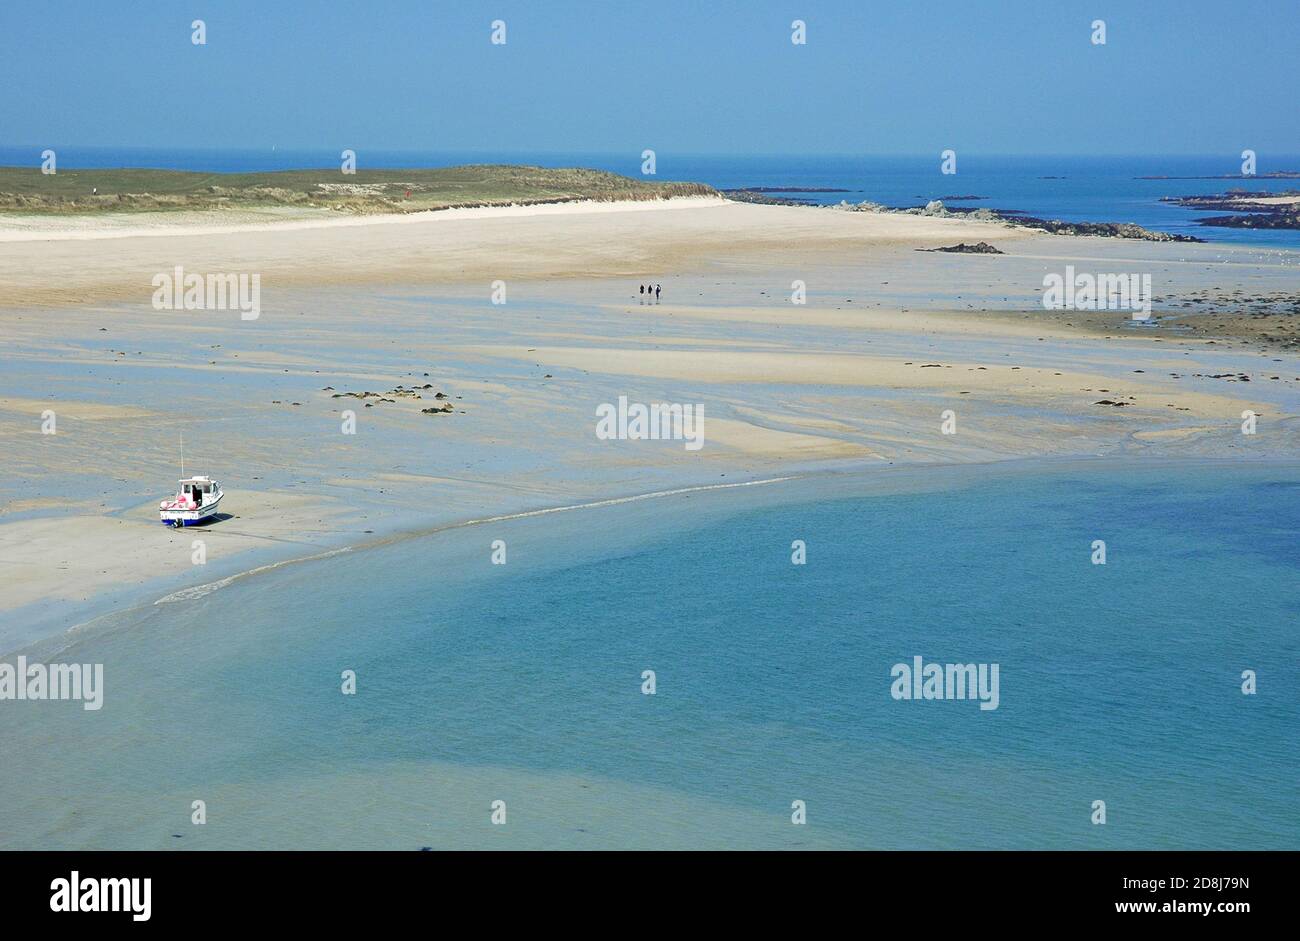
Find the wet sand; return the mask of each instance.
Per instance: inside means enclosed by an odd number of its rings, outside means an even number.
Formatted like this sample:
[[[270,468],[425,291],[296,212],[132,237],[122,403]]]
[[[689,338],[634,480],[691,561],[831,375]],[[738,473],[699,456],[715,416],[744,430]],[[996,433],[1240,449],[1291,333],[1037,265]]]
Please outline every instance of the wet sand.
[[[1211,290],[1279,295],[1296,289],[1299,258],[1287,252],[1050,236],[996,224],[791,207],[698,204],[651,210],[480,215],[358,226],[239,229],[233,232],[9,242],[0,253],[0,326],[6,366],[0,384],[0,571],[0,652],[101,613],[262,564],[352,546],[440,523],[679,487],[904,464],[964,464],[1106,456],[1254,460],[1300,454],[1300,355],[1247,332],[1194,330],[1195,311],[1155,305],[1156,325],[1135,327],[1124,312],[1043,311],[1041,277],[1068,264],[1090,271],[1149,271],[1157,297],[1185,297]],[[262,280],[262,315],[244,322],[236,311],[156,311],[149,279],[178,263],[193,271],[258,272]],[[678,441],[602,441],[595,436],[596,407],[619,398],[703,405],[705,446],[690,452]],[[177,533],[158,524],[156,506],[175,484],[182,431],[188,471],[221,479],[230,518]],[[947,255],[915,249],[984,240],[1005,250],[1004,256]],[[664,284],[661,300],[648,304],[636,291],[645,280]],[[1258,414],[1258,434],[1240,433],[1244,410]],[[57,414],[57,434],[40,433],[45,410]],[[806,284],[807,303],[790,302],[795,280]],[[356,434],[342,433],[346,409],[356,415]],[[194,540],[203,541],[207,562],[193,564]],[[497,280],[506,283],[505,303],[491,302]],[[951,411],[956,434],[942,430]]]

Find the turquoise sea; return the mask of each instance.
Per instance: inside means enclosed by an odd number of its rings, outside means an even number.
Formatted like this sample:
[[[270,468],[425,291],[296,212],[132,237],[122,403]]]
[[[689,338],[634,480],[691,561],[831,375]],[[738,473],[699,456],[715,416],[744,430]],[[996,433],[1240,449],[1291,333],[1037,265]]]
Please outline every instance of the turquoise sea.
[[[1110,462],[884,470],[672,495],[435,532],[238,579],[196,598],[144,605],[84,629],[51,660],[105,664],[104,708],[89,713],[73,702],[0,703],[0,848],[845,847],[878,848],[1300,848],[1300,465]],[[933,663],[999,663],[999,708],[981,711],[976,701],[897,701],[890,696],[891,666],[920,656]],[[356,671],[356,695],[341,693],[342,671]],[[806,565],[792,565],[792,541],[806,542]],[[1258,693],[1242,694],[1244,670],[1256,671]],[[792,801],[804,801],[807,824],[791,824]],[[1106,565],[1092,564],[1094,539],[1106,541]],[[493,540],[505,541],[506,564],[492,564]],[[1090,822],[1096,800],[1106,802],[1106,825]],[[204,801],[206,824],[191,823],[195,799]],[[490,821],[496,800],[505,802],[506,824]],[[655,694],[643,693],[644,671],[654,671]]]

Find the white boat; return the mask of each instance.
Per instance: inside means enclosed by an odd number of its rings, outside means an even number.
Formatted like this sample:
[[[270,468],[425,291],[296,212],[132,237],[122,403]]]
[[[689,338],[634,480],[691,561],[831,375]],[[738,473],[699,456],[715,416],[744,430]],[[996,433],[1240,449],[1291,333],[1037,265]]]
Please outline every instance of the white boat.
[[[181,479],[175,498],[160,502],[160,518],[163,523],[177,527],[198,523],[215,515],[224,494],[218,482],[206,476],[194,476]]]

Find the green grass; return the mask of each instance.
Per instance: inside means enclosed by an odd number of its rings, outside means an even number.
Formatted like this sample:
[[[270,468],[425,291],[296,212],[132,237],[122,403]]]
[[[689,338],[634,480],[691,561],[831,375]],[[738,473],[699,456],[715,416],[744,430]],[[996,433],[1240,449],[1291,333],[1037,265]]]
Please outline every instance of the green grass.
[[[336,169],[300,170],[244,174],[221,174],[148,169],[63,170],[48,176],[35,167],[0,167],[0,213],[69,213],[287,207],[317,208],[357,214],[398,213],[454,207],[595,200],[644,200],[690,195],[713,195],[716,191],[702,184],[649,182],[602,171],[572,168],[560,169],[506,165],[474,165],[444,168],[403,170],[361,170],[346,176]]]

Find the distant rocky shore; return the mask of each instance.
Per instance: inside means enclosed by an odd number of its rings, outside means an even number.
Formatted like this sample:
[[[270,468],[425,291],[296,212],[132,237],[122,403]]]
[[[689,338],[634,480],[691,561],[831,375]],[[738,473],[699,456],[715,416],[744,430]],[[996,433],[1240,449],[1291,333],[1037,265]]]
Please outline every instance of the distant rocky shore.
[[[1199,225],[1222,227],[1264,229],[1300,229],[1300,191],[1290,190],[1282,192],[1231,190],[1222,194],[1163,197],[1161,201],[1197,210],[1228,212],[1232,214],[1204,217],[1196,220]]]
[[[1053,234],[1136,239],[1157,242],[1201,242],[1205,240],[1192,236],[1178,235],[1148,230],[1133,223],[1114,223],[1070,222],[1037,218],[1016,211],[981,208],[947,207],[942,200],[932,200],[923,207],[893,208],[870,202],[855,204],[842,202],[834,207],[841,210],[909,214],[945,218],[964,218],[982,221],[993,221],[1015,226],[1040,229]]]
[[[845,193],[854,191],[846,188],[822,187],[803,187],[791,186],[773,187],[753,186],[733,189],[725,189],[720,191],[724,193]]]
[[[804,192],[811,193],[850,192],[844,189],[784,187],[744,187],[719,191],[727,198],[738,201],[761,204],[826,208],[848,211],[910,214],[944,218],[965,218],[1044,230],[1053,234],[1137,239],[1158,242],[1204,242],[1195,236],[1177,235],[1149,230],[1132,223],[1110,223],[1070,222],[1032,217],[1018,211],[946,206],[943,199],[931,200],[922,207],[891,207],[871,201],[852,203],[845,201],[829,206],[814,203],[810,200],[776,194]],[[949,200],[971,201],[988,198],[974,195],[944,197]]]
[[[727,198],[737,201],[767,205],[817,205],[812,199],[780,195],[795,193],[847,193],[855,191],[841,188],[797,187],[773,187],[755,186],[720,190],[719,192]]]
[[[1300,179],[1300,171],[1290,170],[1282,170],[1256,174],[1248,177],[1237,174],[1226,174],[1207,176],[1173,176],[1163,175],[1141,176],[1133,178],[1140,180],[1238,180],[1261,179]]]
[[[999,216],[1012,225],[1041,229],[1053,234],[1124,238],[1158,242],[1184,242],[1199,243],[1205,241],[1195,236],[1181,235],[1149,230],[1132,223],[1113,223],[1067,222],[1059,220],[1048,220],[1019,214],[1006,213]]]

